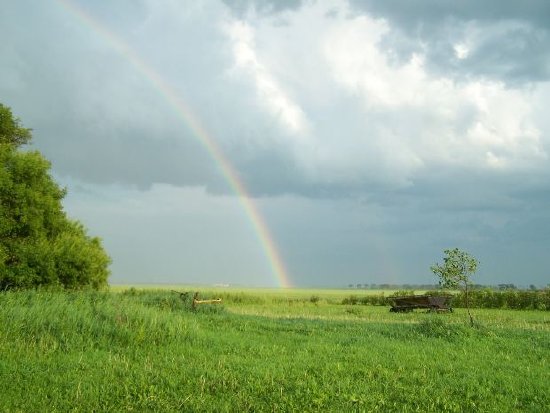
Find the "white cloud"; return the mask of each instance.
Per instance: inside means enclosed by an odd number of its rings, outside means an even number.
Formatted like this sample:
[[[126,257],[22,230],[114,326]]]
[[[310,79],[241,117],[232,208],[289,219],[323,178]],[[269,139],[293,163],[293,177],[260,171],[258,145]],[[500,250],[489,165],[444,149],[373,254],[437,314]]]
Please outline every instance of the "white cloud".
[[[323,38],[326,63],[337,83],[349,93],[358,96],[362,101],[364,113],[371,123],[377,124],[379,133],[371,137],[384,145],[387,139],[394,141],[391,145],[392,151],[383,152],[396,169],[402,167],[405,174],[413,173],[416,166],[429,166],[430,162],[455,164],[478,167],[491,167],[495,165],[494,160],[498,153],[499,165],[508,168],[522,166],[525,162],[545,160],[546,155],[540,141],[540,133],[531,116],[532,109],[530,91],[520,89],[514,90],[497,81],[485,80],[458,82],[449,77],[431,75],[425,68],[423,55],[413,54],[405,64],[393,64],[380,45],[382,39],[391,29],[386,21],[373,19],[364,15],[334,23],[324,31]],[[467,48],[460,46],[457,53],[464,58],[467,54]],[[387,125],[389,116],[396,123]],[[494,157],[486,158],[486,153],[491,153]]]
[[[254,31],[252,27],[246,23],[241,21],[235,21],[227,26],[226,30],[232,40],[233,46],[233,52],[237,68],[241,69],[251,77],[255,84],[260,101],[271,114],[272,116],[276,117],[287,130],[293,134],[298,135],[305,133],[307,130],[307,120],[304,113],[298,104],[292,100],[279,84],[269,70],[259,59],[255,50],[254,37]]]
[[[406,61],[395,61],[385,48],[388,39],[395,39],[394,29],[388,20],[351,12],[348,1],[334,1],[307,3],[276,17],[249,14],[244,21],[233,21],[225,29],[231,39],[235,64],[234,73],[245,73],[255,88],[261,105],[296,139],[286,140],[287,153],[303,176],[297,177],[308,184],[339,187],[360,185],[364,182],[378,182],[391,187],[409,185],[419,173],[446,166],[505,171],[528,167],[539,167],[546,155],[539,124],[533,117],[532,91],[528,89],[509,89],[501,81],[489,79],[456,79],[450,74],[434,74],[427,69],[427,45],[420,44]],[[448,32],[455,38],[453,53],[458,61],[466,59],[475,49],[480,33],[472,29],[472,35],[460,30]],[[266,128],[265,120],[257,120]]]
[[[415,54],[406,65],[398,66],[390,66],[387,56],[380,50],[378,45],[382,38],[390,29],[386,21],[373,19],[367,16],[359,16],[352,19],[341,19],[329,25],[321,38],[327,68],[331,73],[335,80],[351,92],[360,94],[364,98],[368,109],[374,109],[377,105],[390,106],[396,106],[404,104],[422,103],[425,98],[424,94],[419,90],[425,78],[425,74],[422,68],[422,57]]]
[[[427,70],[422,46],[404,62],[395,62],[382,47],[384,39],[394,30],[388,21],[351,13],[347,1],[305,3],[301,8],[285,13],[283,25],[280,18],[250,16],[247,22],[234,22],[228,27],[233,43],[233,51],[237,67],[246,72],[254,83],[263,104],[288,130],[298,135],[307,129],[307,138],[288,142],[288,150],[309,183],[328,185],[352,185],[365,181],[377,181],[393,185],[408,185],[417,172],[445,166],[454,166],[494,170],[497,164],[500,170],[509,171],[539,164],[546,156],[539,126],[532,116],[532,91],[525,89],[510,89],[497,80],[483,79],[457,80],[450,75],[435,75]],[[476,39],[471,36],[455,43],[455,55],[459,60],[468,57]],[[277,79],[284,79],[284,89]]]
[[[456,58],[460,60],[466,59],[468,56],[470,51],[468,47],[468,46],[463,43],[458,43],[453,46]]]

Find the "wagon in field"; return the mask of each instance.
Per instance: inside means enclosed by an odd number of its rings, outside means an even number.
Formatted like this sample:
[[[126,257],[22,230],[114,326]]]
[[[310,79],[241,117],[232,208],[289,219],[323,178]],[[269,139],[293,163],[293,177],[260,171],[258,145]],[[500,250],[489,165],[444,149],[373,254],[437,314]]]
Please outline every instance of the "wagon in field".
[[[427,309],[428,311],[439,312],[445,311],[450,312],[454,311],[450,305],[450,296],[440,295],[442,296],[430,295],[411,295],[407,296],[399,296],[387,297],[391,305],[390,312],[411,312],[415,309]]]

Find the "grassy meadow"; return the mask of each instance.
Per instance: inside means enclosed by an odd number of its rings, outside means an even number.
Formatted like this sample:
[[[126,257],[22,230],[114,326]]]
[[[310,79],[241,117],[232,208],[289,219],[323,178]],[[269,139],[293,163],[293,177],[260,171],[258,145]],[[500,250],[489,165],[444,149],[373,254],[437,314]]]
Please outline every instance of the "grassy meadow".
[[[343,305],[342,300],[351,293],[344,290],[312,290],[222,289],[200,290],[202,298],[223,298],[223,305],[200,305],[193,312],[189,300],[185,301],[168,289],[131,289],[118,287],[109,292],[62,292],[34,291],[4,292],[0,294],[0,412],[69,411],[366,411],[399,412],[524,411],[539,412],[550,411],[550,317],[548,311],[532,310],[474,309],[476,328],[468,328],[465,310],[457,308],[454,313],[437,314],[420,312],[401,314],[390,313],[385,306]]]

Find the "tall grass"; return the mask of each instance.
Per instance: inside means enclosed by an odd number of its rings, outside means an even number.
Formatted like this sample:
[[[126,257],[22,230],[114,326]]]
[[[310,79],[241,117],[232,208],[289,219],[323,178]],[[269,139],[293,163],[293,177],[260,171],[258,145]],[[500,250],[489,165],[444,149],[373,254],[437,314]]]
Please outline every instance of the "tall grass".
[[[457,314],[389,314],[387,308],[344,305],[321,300],[272,299],[247,293],[226,298],[224,306],[202,306],[194,310],[177,295],[166,291],[90,292],[31,292],[0,293],[0,411],[403,411],[526,411],[541,412],[550,402],[547,392],[550,344],[547,312],[509,312],[502,310],[480,310],[481,327],[468,329]],[[262,308],[271,316],[246,314],[247,308],[257,312]],[[521,324],[522,319],[531,321],[537,328]],[[344,311],[360,310],[357,314]]]

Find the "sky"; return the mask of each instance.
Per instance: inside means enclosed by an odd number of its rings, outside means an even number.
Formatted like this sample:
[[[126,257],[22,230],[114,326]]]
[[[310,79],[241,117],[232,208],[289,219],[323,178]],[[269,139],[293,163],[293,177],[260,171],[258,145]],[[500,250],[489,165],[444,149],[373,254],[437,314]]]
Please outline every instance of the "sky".
[[[206,1],[146,0],[89,1],[79,0],[0,0],[0,101],[34,131],[32,148],[41,151],[52,163],[52,176],[69,191],[63,205],[70,216],[83,222],[92,236],[99,236],[113,260],[111,284],[220,284],[274,287],[344,286],[360,283],[437,283],[429,267],[443,259],[443,249],[459,247],[480,261],[474,283],[550,284],[550,116],[550,3],[545,0],[506,1],[396,0],[273,1],[265,0]]]

